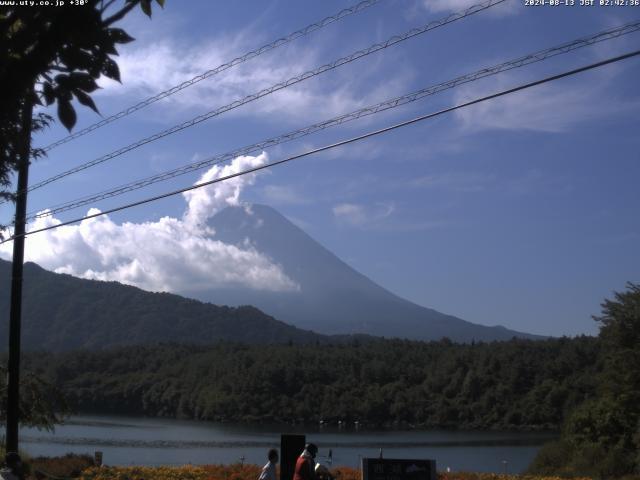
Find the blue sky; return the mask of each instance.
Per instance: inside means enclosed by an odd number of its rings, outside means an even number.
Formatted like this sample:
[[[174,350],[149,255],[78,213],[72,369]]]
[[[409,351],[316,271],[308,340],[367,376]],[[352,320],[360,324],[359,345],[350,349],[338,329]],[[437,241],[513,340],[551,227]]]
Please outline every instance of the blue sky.
[[[598,329],[590,316],[599,313],[599,303],[630,281],[640,282],[639,158],[640,60],[633,59],[523,92],[280,167],[226,187],[220,186],[186,199],[180,196],[111,215],[107,219],[28,238],[26,257],[54,270],[94,278],[120,280],[154,290],[173,290],[176,282],[204,282],[195,257],[191,269],[179,252],[205,250],[219,282],[245,282],[257,288],[275,284],[287,289],[287,275],[252,249],[241,251],[210,243],[182,228],[186,211],[196,211],[198,206],[214,211],[231,202],[256,202],[272,205],[349,264],[393,292],[415,302],[474,322],[547,335],[594,334]],[[420,36],[244,106],[29,194],[31,212],[236,148],[473,71],[640,18],[640,7],[525,7],[523,1],[512,1]],[[121,24],[137,41],[121,48],[122,85],[104,81],[95,101],[105,116],[349,6],[352,2],[270,1],[219,2],[171,0],[149,20],[138,11]],[[377,5],[203,82],[144,110],[58,148],[31,167],[31,184],[156,132],[362,48],[472,5],[474,1],[381,0]],[[403,107],[268,150],[260,159],[245,159],[244,165],[271,161],[502,89],[639,48],[640,33],[633,34],[457,88]],[[76,218],[92,207],[103,209],[197,182],[202,171],[58,216],[59,221]],[[43,146],[66,135],[58,124],[35,139]],[[81,109],[77,129],[99,120],[93,112]],[[11,217],[6,204],[0,210],[3,220]]]

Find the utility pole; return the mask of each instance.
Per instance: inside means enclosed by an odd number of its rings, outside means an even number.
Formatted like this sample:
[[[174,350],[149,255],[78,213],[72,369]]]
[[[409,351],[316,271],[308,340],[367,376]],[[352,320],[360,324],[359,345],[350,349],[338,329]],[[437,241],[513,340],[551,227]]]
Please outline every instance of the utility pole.
[[[27,197],[33,105],[33,90],[29,89],[25,94],[19,135],[20,139],[18,157],[18,168],[17,191],[13,251],[10,313],[9,336],[9,353],[7,379],[6,459],[8,466],[13,467],[18,449],[19,407],[20,363],[21,320],[23,269]]]

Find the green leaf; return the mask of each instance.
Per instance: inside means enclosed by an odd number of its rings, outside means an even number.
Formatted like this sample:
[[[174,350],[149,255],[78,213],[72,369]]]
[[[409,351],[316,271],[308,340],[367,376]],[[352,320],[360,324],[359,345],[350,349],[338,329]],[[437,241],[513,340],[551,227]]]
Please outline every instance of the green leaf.
[[[164,8],[165,2],[165,0],[156,0],[156,1],[160,7]]]
[[[81,90],[77,89],[73,92],[77,99],[81,104],[86,106],[90,108],[94,111],[99,114],[99,112],[92,98],[86,93]]]
[[[95,54],[96,61],[94,63],[88,71],[90,75],[94,78],[98,78],[101,74],[103,63],[110,57],[105,53],[100,52]]]
[[[55,94],[58,101],[58,102],[63,101],[70,102],[72,99],[72,94],[70,89],[66,87],[58,86],[58,87],[54,89]]]
[[[116,49],[114,45],[116,41],[112,38],[108,38],[108,39],[101,43],[100,47],[101,49],[101,53],[104,52],[104,54],[114,55],[118,55],[118,51]]]
[[[124,44],[129,43],[135,40],[135,39],[126,33],[123,29],[117,28],[111,28],[107,30],[109,36],[115,43],[119,43]]]
[[[47,106],[51,105],[55,100],[55,93],[51,83],[47,82],[46,81],[43,85],[43,90],[42,92]]]
[[[121,80],[119,68],[116,62],[109,58],[106,58],[104,62],[101,71],[102,75],[103,74],[107,77],[117,81],[121,83]]]
[[[67,68],[72,71],[75,70],[89,70],[96,60],[92,54],[83,50],[76,48],[66,48],[59,56]]]
[[[63,125],[70,131],[71,131],[77,120],[77,117],[74,109],[70,101],[63,101],[59,99],[58,104],[58,116]]]
[[[142,11],[149,17],[151,17],[152,13],[151,6],[151,0],[141,0],[141,3],[140,3]]]
[[[70,74],[72,89],[79,88],[89,93],[94,91],[99,88],[97,84],[90,74],[86,73],[79,72],[75,72]]]
[[[54,80],[56,83],[64,88],[69,88],[70,83],[69,80],[69,76],[65,74],[59,74],[54,77]]]

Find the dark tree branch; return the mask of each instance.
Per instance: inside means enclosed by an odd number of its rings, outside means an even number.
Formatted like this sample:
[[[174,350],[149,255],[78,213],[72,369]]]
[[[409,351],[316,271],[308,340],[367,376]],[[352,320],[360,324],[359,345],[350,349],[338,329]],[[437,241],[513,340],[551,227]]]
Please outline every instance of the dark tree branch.
[[[117,1],[115,0],[108,0],[105,5],[104,1],[101,2],[101,13],[103,13],[112,5]]]
[[[134,0],[128,4],[124,7],[118,12],[104,20],[103,23],[107,27],[120,20],[126,16],[130,11],[138,5],[139,0]]]

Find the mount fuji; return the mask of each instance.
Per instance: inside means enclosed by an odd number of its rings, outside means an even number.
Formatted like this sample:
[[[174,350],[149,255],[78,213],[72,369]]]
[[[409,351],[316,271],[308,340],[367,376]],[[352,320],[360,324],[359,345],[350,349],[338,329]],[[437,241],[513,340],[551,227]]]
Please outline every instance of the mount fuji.
[[[271,207],[255,204],[251,206],[227,207],[208,220],[207,226],[214,229],[216,238],[226,243],[245,246],[249,244],[280,266],[288,277],[300,286],[296,291],[273,292],[242,287],[209,289],[177,292],[182,295],[207,302],[234,306],[253,305],[270,315],[293,326],[323,334],[363,334],[419,340],[438,340],[445,337],[458,342],[506,340],[514,337],[536,339],[543,337],[510,330],[501,326],[483,326],[415,304],[392,293],[352,268]]]

